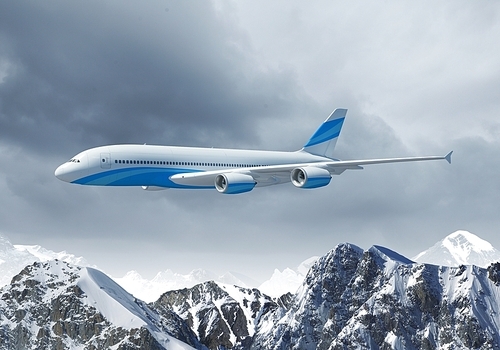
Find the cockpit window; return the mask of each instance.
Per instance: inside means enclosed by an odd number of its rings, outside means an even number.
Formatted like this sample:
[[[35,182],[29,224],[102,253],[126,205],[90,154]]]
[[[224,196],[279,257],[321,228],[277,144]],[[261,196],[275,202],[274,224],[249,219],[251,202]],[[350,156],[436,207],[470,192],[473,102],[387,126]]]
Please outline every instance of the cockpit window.
[[[70,159],[68,162],[79,163],[80,163],[80,160],[75,158]]]

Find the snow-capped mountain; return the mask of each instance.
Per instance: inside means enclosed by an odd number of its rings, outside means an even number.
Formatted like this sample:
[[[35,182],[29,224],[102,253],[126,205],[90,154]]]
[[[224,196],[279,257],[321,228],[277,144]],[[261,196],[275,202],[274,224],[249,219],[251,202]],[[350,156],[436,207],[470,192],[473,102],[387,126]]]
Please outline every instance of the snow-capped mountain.
[[[494,248],[490,243],[467,231],[459,230],[449,235],[427,250],[420,253],[411,260],[418,262],[446,266],[475,265],[481,267],[486,267],[492,263],[500,260],[500,251]]]
[[[261,284],[258,288],[260,291],[272,297],[277,297],[289,293],[295,293],[302,283],[306,275],[310,268],[316,261],[320,257],[314,256],[304,261],[294,270],[287,268],[281,272],[277,268],[270,279]]]
[[[0,235],[0,287],[9,284],[12,278],[17,274],[25,267],[35,262],[43,262],[56,259],[80,266],[91,266],[84,258],[69,254],[64,251],[60,252],[55,252],[43,248],[38,245],[13,245],[7,238]]]
[[[307,275],[302,287],[293,297],[288,307],[280,307],[262,317],[250,349],[423,349],[500,349],[500,263],[495,264],[486,269],[475,266],[443,267],[427,264],[418,264],[386,248],[375,246],[366,251],[350,244],[341,244],[317,261]]]
[[[273,300],[256,289],[241,288],[236,286],[218,283],[212,281],[196,285],[192,288],[166,292],[151,306],[161,314],[165,312],[173,312],[180,316],[191,328],[202,343],[211,349],[249,348],[261,317],[279,306]]]
[[[149,302],[156,301],[164,292],[193,287],[198,284],[210,281],[214,281],[221,284],[234,285],[245,288],[257,288],[265,294],[275,298],[288,293],[295,293],[302,283],[309,269],[319,257],[314,256],[304,261],[294,270],[286,267],[282,272],[276,269],[270,279],[260,284],[247,276],[234,272],[228,272],[223,275],[219,276],[209,271],[202,269],[197,269],[185,275],[176,273],[170,270],[161,271],[151,280],[144,278],[136,271],[129,271],[122,277],[113,279],[130,293],[144,301]]]
[[[257,290],[210,282],[163,294],[156,302],[147,304],[133,297],[103,273],[92,268],[80,267],[59,261],[37,262],[27,267],[12,279],[11,284],[0,289],[0,349],[37,348],[80,349],[185,349],[191,346],[198,349],[332,349],[360,348],[407,349],[453,349],[457,348],[492,349],[500,348],[500,263],[492,264],[486,269],[473,265],[450,267],[416,263],[384,247],[374,246],[366,251],[351,244],[340,244],[313,264],[297,292],[273,299]]]
[[[0,311],[0,349],[7,349],[81,349],[85,348],[104,349],[182,349],[203,348],[194,335],[180,318],[172,314],[165,314],[161,316],[141,301],[136,299],[103,273],[95,269],[75,266],[65,262],[55,260],[47,262],[37,262],[28,266],[12,279],[12,284],[1,288]]]
[[[258,284],[249,278],[240,274],[228,272],[220,277],[209,271],[201,269],[197,269],[186,275],[175,273],[171,270],[167,270],[160,272],[151,280],[145,279],[137,271],[130,271],[120,278],[114,278],[114,280],[130,293],[138,298],[147,302],[154,302],[165,292],[179,289],[190,288],[198,284],[210,281],[214,281],[222,283],[244,287],[250,287]]]

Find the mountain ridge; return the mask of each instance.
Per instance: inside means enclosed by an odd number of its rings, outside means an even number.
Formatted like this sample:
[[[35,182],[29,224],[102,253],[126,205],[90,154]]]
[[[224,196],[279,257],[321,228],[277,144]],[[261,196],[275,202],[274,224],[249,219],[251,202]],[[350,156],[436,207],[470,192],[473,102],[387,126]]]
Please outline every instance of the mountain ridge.
[[[267,294],[276,298],[289,292],[295,292],[300,285],[311,264],[319,257],[315,256],[305,260],[295,269],[285,268],[282,272],[276,269],[268,281],[260,283],[238,272],[227,272],[222,275],[218,275],[208,270],[196,269],[187,274],[179,274],[169,269],[158,272],[152,279],[143,278],[136,270],[127,271],[123,277],[112,277],[118,284],[137,297],[147,302],[152,302],[156,300],[166,291],[192,287],[197,284],[213,280],[221,283],[237,285],[241,287],[250,288],[258,287]],[[85,258],[73,255],[65,251],[57,252],[43,248],[39,245],[29,245],[13,244],[5,237],[0,234],[0,287],[8,284],[13,277],[26,266],[36,261],[43,262],[56,259],[61,261],[65,261],[78,266],[99,268],[89,263]]]
[[[169,270],[159,271],[152,280],[143,278],[139,273],[133,270],[128,272],[122,277],[113,279],[130,293],[147,302],[152,302],[158,299],[160,295],[166,291],[192,287],[200,283],[212,280],[247,288],[257,287],[260,291],[274,298],[278,298],[282,295],[288,293],[295,293],[302,283],[308,270],[319,257],[313,257],[304,261],[295,269],[286,268],[282,271],[276,269],[268,280],[260,284],[241,274],[229,272],[220,276],[206,270],[198,269],[192,271],[186,275],[179,274]],[[491,263],[500,260],[500,251],[496,250],[490,243],[467,231],[460,230],[450,234],[425,251],[412,258],[413,261],[430,263],[435,265],[454,266],[474,264],[478,266],[485,267]],[[0,235],[0,286],[7,285],[12,277],[20,271],[23,267],[36,261],[45,261],[56,259],[69,262],[81,266],[92,266],[85,259],[66,252],[54,252],[37,245],[14,245],[6,238]]]
[[[414,262],[388,248],[374,245],[366,251],[350,243],[341,243],[314,262],[296,293],[289,293],[279,298],[272,298],[257,290],[208,281],[191,287],[164,293],[156,302],[147,304],[131,295],[101,271],[60,261],[36,262],[28,266],[12,279],[10,284],[0,289],[0,345],[0,349],[37,348],[77,349],[82,348],[105,349],[233,349],[237,350],[290,349],[304,350],[321,349],[332,350],[350,348],[413,349],[464,348],[487,349],[500,348],[500,263],[493,263],[486,269],[473,265],[450,267]]]

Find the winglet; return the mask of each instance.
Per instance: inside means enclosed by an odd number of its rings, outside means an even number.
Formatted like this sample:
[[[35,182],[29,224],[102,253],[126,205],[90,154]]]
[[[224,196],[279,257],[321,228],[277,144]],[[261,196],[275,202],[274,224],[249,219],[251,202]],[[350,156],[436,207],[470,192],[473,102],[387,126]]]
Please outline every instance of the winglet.
[[[451,151],[444,157],[449,164],[451,164],[451,159],[453,151]]]

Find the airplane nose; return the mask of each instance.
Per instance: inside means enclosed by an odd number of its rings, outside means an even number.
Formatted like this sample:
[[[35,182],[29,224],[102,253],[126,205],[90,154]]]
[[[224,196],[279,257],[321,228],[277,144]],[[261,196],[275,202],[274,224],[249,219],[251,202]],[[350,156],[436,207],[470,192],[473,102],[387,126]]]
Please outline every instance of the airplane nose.
[[[61,165],[58,167],[57,168],[54,173],[55,175],[55,177],[59,178],[57,179],[61,179],[60,176],[62,175],[63,171],[62,169],[63,165]]]
[[[86,153],[82,152],[74,157],[69,161],[61,165],[55,169],[54,174],[59,180],[66,182],[71,183],[80,178],[87,175],[88,165],[88,157]]]
[[[60,165],[55,171],[54,173],[56,177],[60,180],[65,181],[67,182],[68,180],[66,176],[64,175],[67,175],[66,167],[67,169],[67,163]]]

